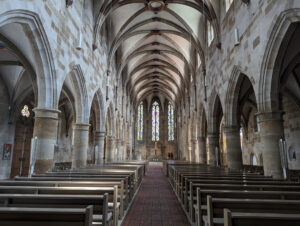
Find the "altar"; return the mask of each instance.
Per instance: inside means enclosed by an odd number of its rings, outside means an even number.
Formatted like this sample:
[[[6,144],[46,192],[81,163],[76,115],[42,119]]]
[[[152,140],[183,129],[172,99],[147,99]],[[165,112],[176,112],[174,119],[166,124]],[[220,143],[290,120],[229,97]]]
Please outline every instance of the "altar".
[[[161,162],[162,160],[162,154],[160,149],[158,148],[157,143],[156,141],[154,146],[155,147],[150,150],[150,152],[149,161],[156,162]]]

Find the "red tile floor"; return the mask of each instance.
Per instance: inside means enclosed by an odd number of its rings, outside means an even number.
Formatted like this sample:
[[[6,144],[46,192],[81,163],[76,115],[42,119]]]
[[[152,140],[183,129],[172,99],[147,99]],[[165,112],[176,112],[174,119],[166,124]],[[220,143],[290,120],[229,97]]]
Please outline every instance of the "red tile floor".
[[[190,225],[168,181],[166,176],[163,173],[161,165],[154,165],[150,164],[147,174],[144,178],[143,182],[127,215],[123,222],[123,226],[188,226]]]

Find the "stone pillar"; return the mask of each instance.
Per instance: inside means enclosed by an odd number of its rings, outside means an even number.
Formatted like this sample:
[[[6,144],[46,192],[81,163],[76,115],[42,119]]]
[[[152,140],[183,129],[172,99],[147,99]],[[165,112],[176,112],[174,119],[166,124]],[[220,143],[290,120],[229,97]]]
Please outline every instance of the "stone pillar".
[[[112,162],[114,158],[115,144],[115,137],[113,136],[107,136],[106,139],[107,139],[106,142],[107,140],[106,145],[106,161],[108,162]]]
[[[216,160],[215,151],[216,147],[219,147],[219,138],[218,134],[208,134],[208,138],[209,154],[209,165],[216,166],[217,164]]]
[[[224,132],[226,141],[227,157],[227,161],[228,169],[232,171],[239,171],[243,169],[242,154],[240,136],[240,131],[238,126],[224,126]]]
[[[191,161],[194,162],[198,162],[198,158],[196,156],[198,155],[196,154],[197,150],[198,143],[197,139],[192,139],[191,142]]]
[[[207,160],[206,147],[206,137],[198,137],[198,144],[199,156],[199,160],[200,164],[207,164]]]
[[[37,137],[38,139],[36,153],[36,157],[34,171],[36,173],[43,173],[47,171],[52,170],[54,154],[55,147],[57,136],[58,117],[59,111],[55,109],[39,108],[32,109],[35,113],[35,117],[33,137]]]
[[[96,130],[95,137],[95,146],[99,147],[98,148],[98,162],[95,164],[99,165],[103,165],[104,151],[104,146],[105,132],[97,131]]]
[[[72,154],[72,168],[77,168],[81,167],[86,166],[87,162],[87,151],[88,147],[89,131],[89,124],[85,124],[78,123],[74,124],[74,142]]]
[[[121,142],[121,160],[124,160],[122,161],[126,160],[126,159],[125,155],[126,151],[125,141],[123,139]]]
[[[116,161],[120,160],[120,155],[121,149],[120,145],[121,147],[121,140],[119,139],[115,139],[115,143],[114,156],[114,161]]]
[[[263,156],[263,160],[264,174],[267,176],[272,176],[276,179],[279,179],[283,177],[283,172],[281,164],[279,144],[279,140],[283,137],[283,131],[282,112],[271,112],[269,113],[261,113],[257,114],[259,120],[260,132],[261,144]]]

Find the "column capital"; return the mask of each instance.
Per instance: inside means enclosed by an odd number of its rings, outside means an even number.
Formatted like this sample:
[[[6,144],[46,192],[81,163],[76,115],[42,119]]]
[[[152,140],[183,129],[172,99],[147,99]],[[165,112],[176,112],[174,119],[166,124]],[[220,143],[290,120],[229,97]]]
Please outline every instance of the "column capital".
[[[201,142],[206,140],[206,137],[204,136],[198,136],[197,138],[198,142]]]
[[[210,139],[211,138],[219,138],[219,135],[216,133],[208,133],[207,137]]]
[[[35,118],[43,118],[58,119],[58,115],[62,112],[57,109],[45,108],[37,108],[39,107],[33,109],[33,110],[35,114]]]
[[[95,133],[95,137],[99,137],[99,138],[103,137],[104,139],[106,132],[104,131],[96,131]]]
[[[108,135],[107,138],[109,140],[115,140],[115,136],[113,135]]]
[[[89,130],[90,124],[80,123],[75,123],[74,125],[73,123],[74,129],[78,130],[87,131]]]
[[[224,128],[224,133],[234,133],[239,132],[240,126],[234,125],[226,125],[222,128]]]
[[[259,112],[256,114],[254,114],[258,117],[259,121],[259,122],[272,121],[282,121],[282,116],[283,112],[281,111],[275,111],[271,112]]]
[[[192,140],[191,138],[191,143],[195,144],[199,141],[195,138],[193,138]]]

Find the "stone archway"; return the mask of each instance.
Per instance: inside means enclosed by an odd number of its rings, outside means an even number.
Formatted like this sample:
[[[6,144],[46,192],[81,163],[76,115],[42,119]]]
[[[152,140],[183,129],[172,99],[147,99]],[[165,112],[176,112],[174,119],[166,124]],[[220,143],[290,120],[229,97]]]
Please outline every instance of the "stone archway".
[[[208,136],[209,156],[209,164],[212,165],[219,165],[221,161],[220,144],[219,140],[220,140],[221,127],[221,123],[223,118],[223,109],[221,101],[219,97],[219,96],[215,90],[213,90],[210,101],[210,116],[208,119]]]

